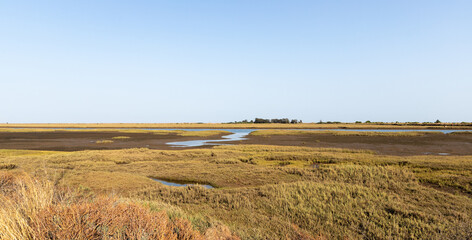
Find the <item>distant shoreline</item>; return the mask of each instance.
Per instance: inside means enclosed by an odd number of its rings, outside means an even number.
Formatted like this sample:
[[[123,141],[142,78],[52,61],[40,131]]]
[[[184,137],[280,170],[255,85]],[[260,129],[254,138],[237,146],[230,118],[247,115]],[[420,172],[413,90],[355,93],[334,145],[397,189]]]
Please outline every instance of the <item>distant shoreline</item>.
[[[410,125],[406,123],[393,124],[389,124],[345,123],[333,124],[321,123],[323,124],[313,123],[281,124],[275,123],[247,123],[242,124],[224,123],[10,123],[8,124],[0,124],[0,128],[130,128],[141,129],[152,128],[171,129],[175,128],[180,129],[448,129],[467,130],[472,129],[472,125],[462,125],[459,123],[446,123],[426,125]]]

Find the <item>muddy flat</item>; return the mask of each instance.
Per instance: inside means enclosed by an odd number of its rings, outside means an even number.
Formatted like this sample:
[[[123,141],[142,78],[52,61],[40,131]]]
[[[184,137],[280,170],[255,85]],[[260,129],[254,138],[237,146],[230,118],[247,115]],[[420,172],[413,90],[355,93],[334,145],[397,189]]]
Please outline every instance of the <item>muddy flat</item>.
[[[138,133],[108,132],[102,132],[96,131],[92,132],[84,131],[58,131],[54,132],[0,132],[0,149],[16,149],[39,150],[73,151],[86,150],[120,149],[129,148],[169,149],[177,149],[166,144],[168,142],[210,139],[218,139],[225,134],[214,135],[206,137],[182,136],[173,133],[161,135],[150,133]]]
[[[339,148],[360,149],[373,150],[380,154],[397,155],[468,155],[472,154],[472,134],[426,134],[422,136],[338,136],[330,134],[314,134],[312,135],[288,135],[248,136],[248,140],[244,141],[244,144],[257,144],[270,145],[293,146],[319,147],[326,148]]]
[[[340,136],[329,134],[309,134],[307,135],[280,135],[258,136],[248,135],[246,140],[224,143],[228,144],[250,144],[317,147],[326,148],[343,148],[372,150],[380,154],[395,155],[472,155],[472,134],[426,134],[421,136]],[[172,133],[167,134],[139,133],[128,133],[108,131],[56,131],[54,132],[0,132],[0,149],[54,150],[63,151],[97,150],[110,149],[140,148],[159,149],[166,150],[170,149],[177,150],[189,149],[189,147],[177,148],[166,144],[171,142],[197,140],[218,139],[227,134],[222,134],[203,137],[191,136],[182,136]],[[191,148],[211,148],[211,146],[190,147]]]

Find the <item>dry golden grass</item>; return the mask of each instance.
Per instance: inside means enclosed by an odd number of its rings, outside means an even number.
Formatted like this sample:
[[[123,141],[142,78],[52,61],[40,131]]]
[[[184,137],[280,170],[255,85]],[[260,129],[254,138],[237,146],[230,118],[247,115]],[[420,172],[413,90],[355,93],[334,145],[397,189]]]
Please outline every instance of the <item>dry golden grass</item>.
[[[3,192],[0,196],[0,239],[31,239],[32,237],[31,217],[37,215],[40,210],[52,204],[53,194],[51,183],[34,181],[27,176],[22,176],[20,177],[9,174],[2,173],[0,176],[0,188]]]
[[[313,171],[290,168],[283,169],[305,180],[290,183],[266,185],[254,188],[240,188],[211,191],[199,188],[153,188],[142,191],[142,197],[149,199],[160,199],[179,206],[191,212],[203,213],[221,220],[235,229],[243,239],[276,239],[282,236],[295,239],[301,234],[312,236],[325,236],[329,239],[358,239],[362,238],[377,239],[401,239],[408,238],[431,239],[439,236],[444,232],[450,232],[456,221],[470,223],[472,206],[470,199],[463,196],[455,196],[424,187],[418,184],[411,172],[393,167],[375,167],[349,165],[332,168],[321,168]]]
[[[16,174],[24,171],[34,175],[39,179],[49,179],[59,187],[78,187],[86,192],[99,195],[112,193],[122,197],[132,198],[134,203],[147,206],[157,211],[166,210],[168,215],[189,220],[201,234],[216,231],[217,227],[209,227],[210,223],[221,222],[244,239],[308,239],[313,238],[342,239],[448,239],[471,235],[472,215],[472,156],[398,156],[378,155],[371,151],[350,149],[320,148],[254,145],[234,145],[230,146],[218,146],[211,149],[177,150],[168,151],[141,149],[110,150],[33,154],[29,151],[17,152],[10,150],[8,154],[0,157],[0,164],[12,163],[16,165],[15,169],[2,171]],[[188,182],[208,183],[218,188],[206,189],[200,186],[184,187],[169,187],[153,181],[149,177]],[[77,209],[86,209],[99,205],[78,203]]]
[[[111,239],[203,239],[203,236],[191,226],[190,222],[180,219],[170,220],[165,212],[152,213],[147,209],[139,205],[132,203],[122,203],[110,198],[100,198],[90,202],[84,202],[68,205],[56,205],[50,206],[40,211],[33,219],[33,237],[41,239],[102,239],[106,238]]]
[[[56,189],[50,181],[39,181],[31,178],[27,175],[0,173],[0,239],[239,239],[224,226],[218,225],[208,227],[204,235],[196,230],[188,220],[180,218],[170,218],[165,211],[154,212],[140,204],[127,200],[121,200],[110,197],[94,197],[81,195],[80,193],[61,190]]]
[[[94,143],[101,144],[107,144],[112,143],[115,141],[111,140],[98,140]]]
[[[0,149],[0,158],[4,157],[17,156],[38,155],[57,154],[57,152],[53,151],[47,151],[29,150],[24,150],[6,149]]]
[[[117,137],[112,137],[112,139],[117,140],[131,139],[130,138],[129,136],[115,136]]]

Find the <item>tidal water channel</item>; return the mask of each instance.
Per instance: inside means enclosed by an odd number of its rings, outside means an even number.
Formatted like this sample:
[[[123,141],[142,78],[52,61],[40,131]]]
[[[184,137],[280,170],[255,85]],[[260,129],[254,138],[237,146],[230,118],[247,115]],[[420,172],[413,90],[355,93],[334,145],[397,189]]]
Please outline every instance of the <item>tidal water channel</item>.
[[[254,131],[261,130],[269,130],[267,129],[146,129],[149,130],[177,130],[194,131],[215,130],[219,130],[231,132],[233,134],[222,136],[222,139],[197,140],[185,141],[169,142],[166,144],[176,147],[195,147],[207,145],[223,145],[227,142],[238,141],[242,141],[248,138],[244,138],[249,134]],[[287,130],[316,131],[349,131],[372,132],[441,132],[445,134],[461,131],[472,131],[472,130],[458,130],[418,129],[284,129]]]

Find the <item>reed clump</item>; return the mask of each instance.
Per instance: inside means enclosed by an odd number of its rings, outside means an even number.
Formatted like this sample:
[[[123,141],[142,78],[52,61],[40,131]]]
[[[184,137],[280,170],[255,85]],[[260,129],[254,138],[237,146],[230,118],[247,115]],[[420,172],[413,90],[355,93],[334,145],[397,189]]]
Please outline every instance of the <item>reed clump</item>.
[[[11,163],[9,164],[0,164],[0,170],[4,169],[9,170],[17,168],[17,165],[15,164],[11,164]]]
[[[142,205],[129,200],[103,196],[92,197],[68,190],[58,189],[49,181],[40,181],[32,178],[25,174],[16,174],[0,173],[0,239],[239,239],[224,226],[220,225],[208,228],[206,233],[198,232],[188,220],[181,218],[170,218],[165,211],[154,212]]]
[[[127,136],[116,136],[114,137],[111,138],[115,140],[121,140],[128,139],[131,137]]]

